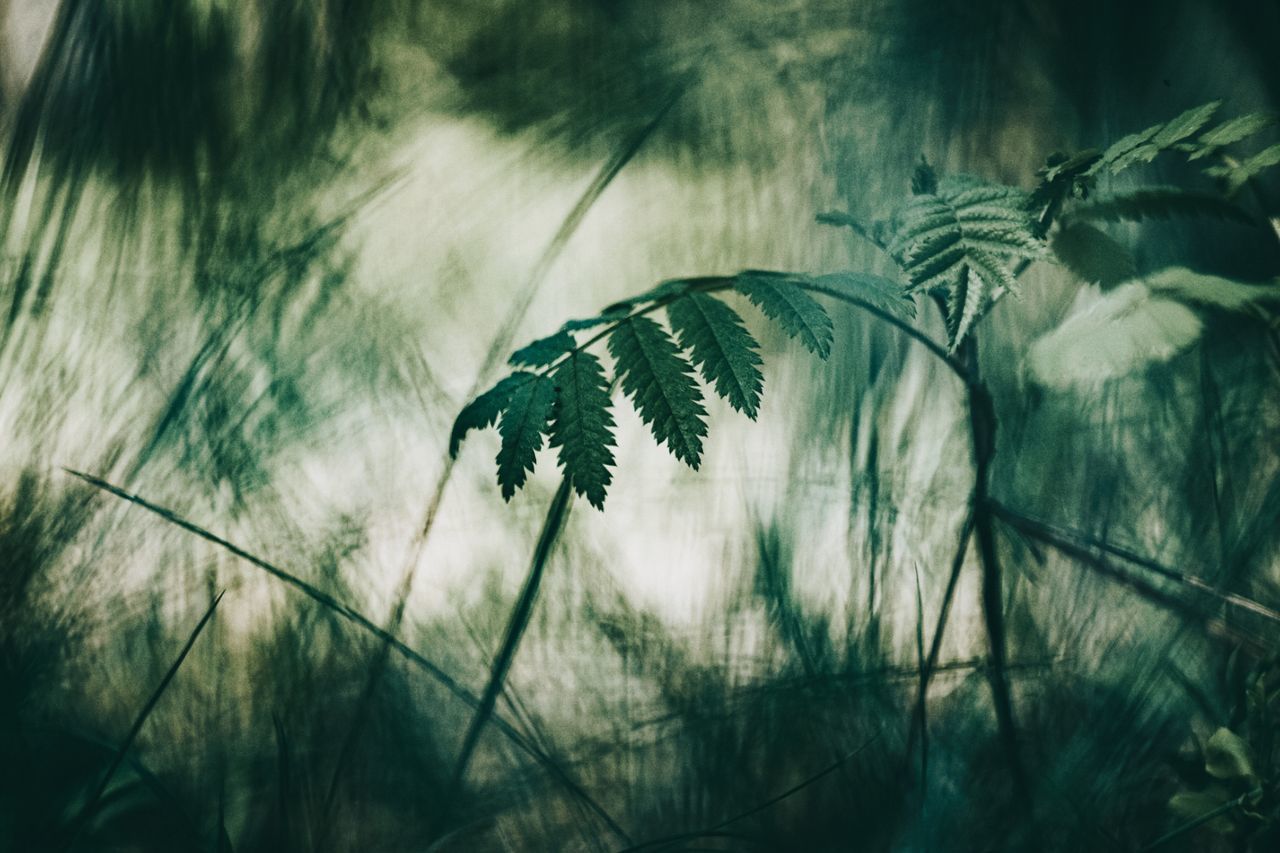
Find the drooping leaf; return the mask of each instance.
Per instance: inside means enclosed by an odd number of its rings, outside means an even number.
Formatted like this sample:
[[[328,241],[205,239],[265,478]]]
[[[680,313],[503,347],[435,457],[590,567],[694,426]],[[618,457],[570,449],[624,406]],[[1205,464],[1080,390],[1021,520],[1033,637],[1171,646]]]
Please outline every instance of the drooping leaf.
[[[510,365],[520,367],[543,367],[549,365],[574,348],[575,340],[569,332],[563,329],[553,335],[536,340],[513,353],[508,360]]]
[[[1051,239],[1050,245],[1055,256],[1081,281],[1099,284],[1105,291],[1138,275],[1136,265],[1128,250],[1104,232],[1094,226],[1073,220],[1058,230]]]
[[[534,374],[523,372],[516,372],[504,378],[469,404],[459,413],[452,428],[449,446],[449,455],[455,458],[467,433],[473,429],[483,429],[495,423],[517,389],[535,378]]]
[[[845,271],[809,277],[813,285],[824,288],[834,293],[841,293],[861,300],[900,319],[906,320],[916,317],[916,305],[906,294],[903,285],[896,281],[880,276],[852,271]]]
[[[1171,358],[1194,343],[1203,331],[1201,321],[1194,311],[1177,301],[1154,297],[1147,285],[1131,281],[1106,293],[1091,306],[1070,316],[1057,327],[1034,342],[1030,349],[1027,362],[1031,375],[1043,385],[1062,390],[1078,387],[1089,388]]]
[[[747,271],[740,274],[735,281],[735,288],[742,293],[767,316],[777,322],[788,335],[799,340],[804,346],[824,361],[829,355],[834,338],[834,327],[830,317],[820,304],[798,287],[792,279],[785,275],[758,271]]]
[[[641,316],[633,316],[622,322],[609,336],[608,347],[616,362],[618,375],[624,392],[632,399],[643,421],[648,425],[659,444],[665,443],[671,453],[694,469],[699,467],[702,449],[702,439],[707,433],[700,391],[694,378],[692,368],[670,336],[654,320]]]
[[[574,490],[596,507],[602,509],[612,474],[609,468],[615,463],[612,449],[616,446],[614,434],[615,422],[611,413],[608,386],[602,365],[597,357],[585,351],[579,351],[570,356],[550,375],[557,391],[551,417],[550,446],[559,448],[559,461]]]
[[[689,351],[692,360],[708,383],[732,406],[754,420],[757,414],[763,385],[763,377],[759,368],[762,361],[758,353],[758,344],[748,331],[739,315],[725,303],[705,293],[690,293],[667,305],[667,315],[681,347]]]
[[[1176,217],[1197,217],[1219,219],[1250,225],[1256,224],[1255,219],[1245,210],[1227,199],[1215,194],[1190,191],[1172,187],[1150,187],[1096,199],[1076,207],[1071,213],[1071,220],[1117,222],[1150,219],[1170,219]]]
[[[504,500],[509,500],[519,488],[523,487],[528,473],[533,470],[537,451],[541,449],[555,397],[555,385],[549,377],[540,375],[516,387],[501,415],[498,428],[502,441],[497,457],[498,479]]]
[[[1231,119],[1200,135],[1195,142],[1196,149],[1190,154],[1188,159],[1193,160],[1213,154],[1221,148],[1239,142],[1276,123],[1276,116],[1260,113],[1251,113]]]

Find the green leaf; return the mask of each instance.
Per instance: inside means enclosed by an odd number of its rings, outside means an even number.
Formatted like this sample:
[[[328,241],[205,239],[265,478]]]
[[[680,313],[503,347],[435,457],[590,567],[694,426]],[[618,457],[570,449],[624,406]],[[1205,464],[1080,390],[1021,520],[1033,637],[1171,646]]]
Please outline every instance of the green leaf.
[[[1028,364],[1031,375],[1043,385],[1062,390],[1095,387],[1107,381],[1172,358],[1198,340],[1202,330],[1201,320],[1191,309],[1175,300],[1156,298],[1143,283],[1129,282],[1107,292],[1093,305],[1068,317],[1055,329],[1036,340],[1029,349]]]
[[[977,319],[985,288],[984,281],[967,267],[961,269],[957,279],[947,293],[946,326],[950,343],[950,351],[954,351]]]
[[[612,450],[616,445],[614,435],[615,422],[610,411],[611,402],[603,368],[598,358],[591,353],[580,351],[570,356],[556,368],[551,377],[557,391],[551,419],[550,446],[560,448],[559,461],[575,491],[586,498],[593,506],[602,509],[612,474],[609,469],[615,462]]]
[[[757,415],[763,384],[757,343],[748,331],[739,315],[725,303],[705,293],[692,293],[679,298],[667,306],[667,316],[682,348],[686,349],[706,381],[736,409],[754,420]]]
[[[1200,106],[1189,109],[1165,124],[1152,139],[1152,143],[1161,149],[1165,149],[1202,129],[1213,116],[1222,104],[1222,100],[1216,100]]]
[[[1168,807],[1175,816],[1188,821],[1198,821],[1226,806],[1232,799],[1231,794],[1222,786],[1213,784],[1200,791],[1182,791],[1174,795],[1168,802]],[[1234,831],[1234,824],[1230,813],[1223,813],[1207,821],[1204,826],[1211,831],[1220,835],[1227,835]]]
[[[1241,738],[1227,728],[1219,728],[1206,743],[1204,749],[1206,773],[1218,779],[1255,781],[1256,777],[1249,755],[1249,745]]]
[[[1229,195],[1233,194],[1250,181],[1267,169],[1280,164],[1280,142],[1259,152],[1236,166],[1223,165],[1215,166],[1205,170],[1207,176],[1225,178]]]
[[[811,284],[861,300],[902,320],[913,319],[916,315],[916,304],[907,296],[902,283],[881,276],[851,271],[845,271],[814,276],[810,277]]]
[[[888,249],[912,280],[907,292],[941,292],[945,294],[950,347],[953,351],[986,309],[1004,294],[1016,286],[1007,265],[1010,260],[1040,258],[1046,247],[1036,235],[1026,193],[1014,187],[985,183],[968,176],[953,176],[938,182],[936,194],[911,197],[895,215],[896,234]]]
[[[829,356],[834,337],[834,326],[825,309],[796,285],[795,280],[783,274],[754,271],[747,271],[740,274],[735,281],[735,288],[742,293],[767,316],[777,322],[789,336],[796,338],[809,350],[824,360]]]
[[[1196,149],[1188,156],[1191,161],[1214,153],[1221,148],[1239,142],[1276,123],[1276,116],[1260,113],[1251,113],[1231,119],[1204,133],[1196,141]]]
[[[483,429],[494,424],[518,388],[535,378],[533,374],[525,372],[516,372],[502,379],[488,391],[478,397],[464,408],[458,415],[452,428],[449,446],[449,456],[456,458],[461,445],[468,432],[474,429]]]
[[[1201,129],[1206,124],[1221,105],[1222,101],[1214,101],[1188,110],[1166,123],[1154,125],[1138,133],[1125,136],[1108,148],[1086,174],[1095,174],[1105,168],[1115,174],[1139,162],[1150,162],[1160,153]]]
[[[545,376],[535,376],[530,380],[517,386],[507,402],[499,423],[499,432],[503,441],[497,455],[498,479],[504,500],[508,500],[525,484],[527,473],[533,470],[537,451],[541,449],[545,432],[555,398],[555,387],[551,379]]]
[[[1088,283],[1096,283],[1106,290],[1135,277],[1137,273],[1135,262],[1128,251],[1107,234],[1094,226],[1080,222],[1072,221],[1055,232],[1050,244],[1054,255],[1079,279]]]
[[[633,316],[620,324],[609,336],[608,347],[615,360],[622,389],[633,401],[643,421],[648,425],[659,444],[665,443],[671,453],[694,469],[699,467],[702,448],[702,439],[707,433],[700,391],[694,379],[692,368],[669,335],[654,320]]]
[[[574,348],[576,341],[569,332],[563,329],[553,335],[536,340],[513,353],[508,360],[511,365],[537,368],[549,365]]]
[[[1071,213],[1071,220],[1119,222],[1152,219],[1170,219],[1176,217],[1200,217],[1226,220],[1249,225],[1257,225],[1255,219],[1241,207],[1216,194],[1189,191],[1171,187],[1151,187],[1097,199],[1078,206]]]

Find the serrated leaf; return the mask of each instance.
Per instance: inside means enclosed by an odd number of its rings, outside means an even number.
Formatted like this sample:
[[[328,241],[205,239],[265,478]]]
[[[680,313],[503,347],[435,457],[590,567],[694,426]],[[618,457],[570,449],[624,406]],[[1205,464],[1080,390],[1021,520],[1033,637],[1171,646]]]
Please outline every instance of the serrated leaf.
[[[1166,123],[1152,139],[1152,143],[1162,149],[1167,148],[1202,129],[1213,116],[1222,104],[1222,100],[1216,100],[1188,110]]]
[[[967,267],[962,267],[957,279],[948,290],[947,295],[946,327],[949,341],[949,351],[954,352],[976,321],[983,298],[984,283],[980,277],[976,275]]]
[[[533,374],[525,372],[516,372],[504,378],[463,408],[455,420],[451,433],[449,447],[450,456],[456,458],[461,445],[468,432],[474,429],[484,429],[494,424],[516,390],[524,384],[535,378]]]
[[[573,349],[577,342],[567,330],[563,329],[553,335],[536,340],[513,353],[508,360],[510,365],[536,368],[549,365]]]
[[[504,500],[509,500],[526,482],[527,474],[533,470],[537,451],[541,449],[555,397],[554,382],[547,376],[534,376],[531,380],[516,387],[501,415],[498,428],[502,441],[497,457],[498,480]]]
[[[1221,105],[1221,101],[1214,101],[1186,111],[1168,122],[1151,126],[1143,131],[1124,137],[1108,148],[1086,174],[1092,175],[1105,168],[1115,174],[1139,162],[1150,162],[1158,155],[1201,129]]]
[[[648,425],[659,444],[665,443],[671,453],[694,469],[699,468],[703,439],[707,432],[700,391],[694,379],[692,367],[671,338],[657,323],[647,317],[633,316],[621,323],[609,336],[608,347],[616,362],[616,368],[623,390],[632,400],[643,421]]]
[[[1148,287],[1138,282],[1130,282],[1105,293],[1093,305],[1070,316],[1055,329],[1036,340],[1029,349],[1028,364],[1031,375],[1043,385],[1059,389],[1088,388],[1171,358],[1197,341],[1202,331],[1202,323],[1194,311],[1176,300],[1156,298]]]
[[[757,414],[763,385],[763,377],[759,368],[762,361],[758,353],[758,345],[737,313],[721,301],[705,293],[692,293],[679,298],[667,306],[667,315],[681,347],[689,351],[692,360],[708,383],[732,406],[754,420]]]
[[[1276,116],[1259,113],[1251,113],[1231,119],[1204,133],[1196,141],[1197,149],[1190,154],[1189,159],[1194,160],[1211,154],[1223,147],[1239,142],[1276,123]]]
[[[824,361],[829,355],[834,338],[834,326],[825,309],[786,276],[747,270],[735,279],[735,288],[743,294],[767,316],[777,322],[788,335],[799,340],[804,346]]]
[[[1081,281],[1099,284],[1105,291],[1135,277],[1137,273],[1135,262],[1128,251],[1103,231],[1089,224],[1073,221],[1056,231],[1051,240],[1051,248],[1055,256]]]
[[[1221,219],[1251,225],[1256,223],[1252,216],[1237,205],[1219,195],[1184,190],[1172,187],[1151,187],[1097,199],[1075,207],[1070,216],[1074,220],[1121,222],[1149,219],[1170,219],[1176,217],[1199,217]]]
[[[580,351],[570,356],[550,375],[557,391],[551,417],[550,446],[559,448],[559,461],[574,490],[598,509],[602,509],[612,475],[609,469],[615,462],[612,450],[616,445],[614,434],[615,421],[610,411],[611,402],[603,368],[598,358],[591,353]]]
[[[916,315],[916,304],[907,296],[902,283],[881,276],[853,271],[841,271],[811,277],[811,282],[815,285],[862,300],[900,319],[913,319]]]
[[[1012,259],[1034,259],[1043,256],[1045,247],[1034,231],[1034,223],[1028,208],[1028,195],[1018,188],[984,183],[972,176],[952,176],[938,182],[936,195],[912,197],[895,215],[896,235],[889,248],[912,282],[907,292],[941,292],[946,296],[948,334],[951,348],[958,346],[977,319],[996,300],[1016,286],[1007,264]]]

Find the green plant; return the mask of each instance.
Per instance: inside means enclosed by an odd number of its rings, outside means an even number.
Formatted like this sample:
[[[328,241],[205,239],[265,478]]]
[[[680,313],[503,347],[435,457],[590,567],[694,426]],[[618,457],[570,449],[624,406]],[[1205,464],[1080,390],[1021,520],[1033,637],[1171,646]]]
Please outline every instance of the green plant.
[[[939,176],[926,161],[915,172],[909,197],[886,219],[867,223],[842,212],[823,213],[818,221],[851,229],[883,251],[901,270],[896,278],[851,271],[820,274],[750,270],[733,275],[671,280],[582,320],[574,320],[511,355],[512,373],[462,409],[454,425],[449,452],[455,456],[470,430],[496,425],[502,439],[497,461],[499,487],[508,501],[525,483],[545,439],[558,450],[564,478],[557,504],[574,491],[601,509],[612,481],[615,440],[611,390],[620,385],[659,444],[695,470],[708,430],[697,374],[735,409],[755,419],[764,385],[758,343],[728,300],[731,293],[744,297],[818,358],[826,359],[835,341],[832,320],[815,295],[856,306],[895,326],[948,367],[966,387],[974,483],[951,576],[921,675],[912,739],[923,735],[924,702],[931,675],[936,668],[950,604],[971,538],[976,540],[994,707],[1010,769],[1029,797],[1008,684],[1002,573],[996,539],[997,520],[1022,537],[1057,549],[1071,558],[1144,590],[1128,571],[1154,572],[1181,584],[1172,595],[1147,585],[1148,597],[1205,620],[1210,606],[1240,606],[1241,601],[1135,553],[1075,531],[1054,528],[998,501],[990,481],[1000,418],[983,372],[977,342],[983,320],[1002,299],[1019,292],[1021,275],[1035,262],[1061,263],[1077,280],[1101,288],[1097,302],[1038,339],[1025,354],[1026,369],[1039,384],[1077,392],[1172,357],[1197,341],[1208,314],[1251,310],[1280,296],[1278,283],[1250,284],[1174,266],[1140,275],[1133,253],[1096,223],[1207,215],[1253,227],[1261,223],[1233,197],[1264,169],[1280,161],[1280,146],[1271,146],[1239,161],[1225,151],[1275,123],[1269,115],[1246,115],[1208,127],[1221,102],[1212,102],[1124,138],[1105,149],[1051,155],[1030,191],[965,175]],[[1162,185],[1104,194],[1102,180],[1163,155],[1183,158],[1218,184],[1219,193]],[[544,559],[535,561],[501,654],[509,661],[536,591]],[[945,343],[912,324],[919,296],[935,304],[945,324]],[[603,345],[613,360],[612,379],[594,348]],[[504,671],[494,668],[489,691],[500,690]],[[549,524],[538,546],[545,555],[546,535],[559,529]],[[669,331],[653,318],[665,310]]]

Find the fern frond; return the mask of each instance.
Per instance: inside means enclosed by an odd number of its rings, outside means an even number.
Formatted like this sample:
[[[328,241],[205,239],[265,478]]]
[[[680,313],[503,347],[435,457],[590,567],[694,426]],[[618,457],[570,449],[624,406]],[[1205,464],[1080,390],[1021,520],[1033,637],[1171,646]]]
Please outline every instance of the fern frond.
[[[555,398],[555,386],[550,378],[539,375],[515,388],[502,413],[499,424],[501,446],[497,456],[498,480],[504,500],[508,500],[524,485],[528,472],[533,470],[537,451],[541,449]]]
[[[483,429],[493,425],[518,389],[537,378],[535,374],[524,372],[516,372],[504,378],[463,408],[455,420],[451,433],[449,445],[449,453],[451,457],[456,458],[462,442],[472,429]]]
[[[764,378],[759,368],[763,361],[758,354],[759,345],[748,331],[740,316],[722,301],[704,293],[691,293],[678,298],[667,306],[668,319],[681,347],[689,351],[692,360],[708,383],[734,408],[754,420],[757,416]]]
[[[577,351],[562,362],[551,374],[557,393],[552,413],[550,431],[550,446],[559,448],[559,461],[567,478],[576,492],[598,509],[602,508],[612,476],[610,468],[615,462],[612,450],[616,445],[614,433],[615,422],[610,410],[611,402],[603,368],[597,357],[585,351]]]
[[[659,444],[665,443],[672,454],[696,470],[699,466],[702,449],[702,439],[707,433],[706,412],[701,403],[701,393],[694,379],[692,368],[670,336],[654,320],[641,316],[632,316],[618,324],[609,336],[608,347],[616,362],[617,371],[623,390],[633,401],[643,421],[648,425]]]
[[[1256,224],[1254,218],[1241,207],[1216,194],[1197,192],[1171,187],[1149,187],[1121,194],[1104,197],[1076,207],[1071,211],[1071,219],[1116,222],[1149,219],[1171,219],[1175,217],[1197,217],[1219,219],[1245,224]]]
[[[813,298],[797,287],[789,276],[758,271],[745,271],[736,278],[734,286],[767,316],[777,322],[788,335],[799,340],[804,346],[824,361],[829,355],[834,338],[834,327],[829,315]]]

